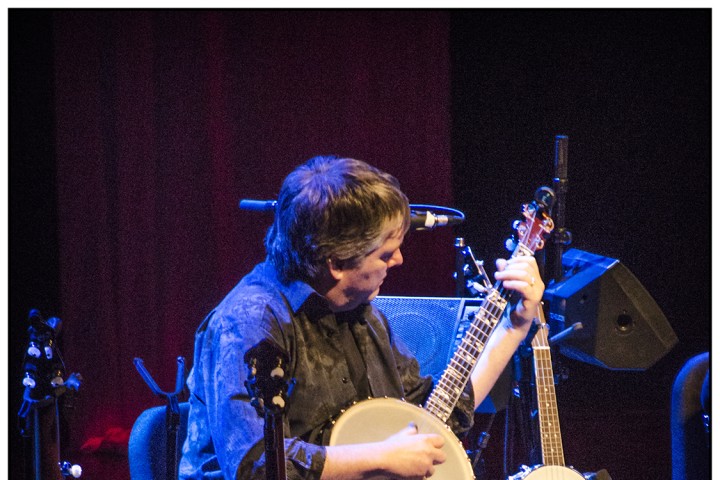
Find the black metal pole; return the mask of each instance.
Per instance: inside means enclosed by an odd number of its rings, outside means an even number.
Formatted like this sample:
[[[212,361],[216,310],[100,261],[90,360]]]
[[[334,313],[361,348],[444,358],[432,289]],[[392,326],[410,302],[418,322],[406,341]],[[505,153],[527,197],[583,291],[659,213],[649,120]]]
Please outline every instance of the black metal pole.
[[[554,249],[553,256],[552,277],[557,283],[562,277],[563,272],[562,263],[562,257],[564,252],[564,248],[570,241],[570,233],[565,227],[565,217],[566,197],[568,186],[567,168],[568,156],[568,146],[569,138],[565,135],[556,135],[555,140],[555,154],[554,165],[555,173],[553,185],[556,196],[555,205],[555,226],[553,234],[553,245]]]
[[[282,414],[274,412],[266,408],[265,416],[264,433],[266,461],[266,480],[286,480],[285,456],[284,443],[284,430],[282,422]]]
[[[40,417],[39,408],[34,408],[33,411],[34,433],[34,439],[33,443],[34,447],[34,471],[36,480],[42,480],[41,464],[42,464],[41,438]]]
[[[464,266],[465,268],[465,241],[463,237],[457,237],[454,244],[455,248],[455,297],[462,297],[466,296],[465,292],[466,286]]]

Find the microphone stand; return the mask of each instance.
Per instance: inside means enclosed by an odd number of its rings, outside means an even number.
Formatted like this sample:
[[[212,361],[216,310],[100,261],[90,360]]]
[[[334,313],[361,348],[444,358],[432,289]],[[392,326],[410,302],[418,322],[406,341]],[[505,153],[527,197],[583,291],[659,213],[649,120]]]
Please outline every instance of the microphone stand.
[[[554,161],[555,173],[553,184],[556,195],[556,207],[554,220],[555,228],[552,235],[553,243],[553,265],[551,278],[556,282],[560,282],[564,276],[562,260],[565,248],[572,243],[572,232],[565,227],[565,216],[566,196],[568,189],[567,165],[568,159],[568,136],[562,135],[555,135],[555,157]],[[565,328],[550,339],[550,346],[558,344],[572,335],[578,330],[583,328],[582,323],[577,322],[568,327],[562,326]],[[612,480],[607,470],[603,469],[597,472],[583,474],[587,479]],[[561,367],[557,369],[561,372],[560,378],[567,379],[567,370]],[[549,311],[553,312],[553,308],[549,305]],[[548,317],[552,320],[552,312]]]
[[[555,140],[553,188],[555,195],[553,209],[553,215],[554,229],[551,235],[551,244],[537,256],[539,270],[547,285],[561,280],[563,276],[562,259],[565,247],[571,243],[572,239],[571,233],[565,226],[566,198],[568,187],[567,171],[569,138],[565,135],[555,135]],[[516,386],[513,399],[520,410],[518,415],[520,419],[521,438],[527,438],[528,460],[533,464],[541,463],[541,453],[539,431],[533,421],[532,411],[536,408],[536,396],[532,388],[532,380],[529,372],[533,372],[532,359],[532,350],[529,345],[531,337],[530,335],[514,355],[515,377]],[[582,326],[574,326],[564,330],[554,338],[556,345]],[[564,372],[563,368],[556,368],[557,371]],[[557,356],[552,356],[555,362]],[[560,378],[565,378],[565,372]],[[506,458],[506,469],[508,462]],[[549,318],[553,319],[550,313]]]
[[[566,196],[568,188],[567,168],[568,152],[568,137],[564,135],[557,135],[555,138],[555,156],[554,161],[555,173],[553,181],[553,187],[556,195],[555,208],[555,216],[554,220],[555,228],[552,234],[552,247],[553,261],[551,278],[556,282],[560,281],[563,275],[562,258],[565,247],[572,242],[572,237],[571,233],[565,226],[565,218]]]
[[[555,140],[554,172],[553,185],[556,197],[555,199],[554,222],[555,227],[552,234],[552,244],[550,248],[553,260],[549,284],[560,282],[564,275],[562,259],[565,249],[572,241],[572,235],[565,225],[566,199],[568,188],[568,146],[569,138],[565,135],[556,135]],[[561,325],[561,331],[551,337],[549,343],[550,347],[558,345],[563,341],[576,333],[584,326],[578,322],[568,327]],[[551,359],[556,365],[555,371],[559,373],[558,379],[567,379],[568,375],[567,369],[563,366],[558,355],[552,355]],[[548,312],[548,317],[552,322],[552,306],[548,305],[545,311]]]

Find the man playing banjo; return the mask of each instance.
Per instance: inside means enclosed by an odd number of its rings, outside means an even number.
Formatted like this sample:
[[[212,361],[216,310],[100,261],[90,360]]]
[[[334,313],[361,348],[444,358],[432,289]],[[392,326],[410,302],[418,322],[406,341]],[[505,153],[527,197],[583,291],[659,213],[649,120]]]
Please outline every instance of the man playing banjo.
[[[191,392],[188,432],[180,465],[181,479],[265,479],[264,422],[250,401],[245,382],[249,376],[243,356],[254,346],[269,340],[288,354],[287,374],[296,380],[284,414],[286,472],[289,479],[357,479],[373,477],[408,479],[430,477],[446,459],[443,436],[418,430],[412,424],[378,441],[330,446],[331,424],[349,405],[370,398],[398,398],[415,405],[424,404],[434,387],[432,377],[420,375],[418,363],[389,328],[386,317],[371,304],[390,269],[403,263],[401,245],[410,225],[409,203],[394,177],[358,160],[328,156],[311,158],[287,176],[278,195],[274,221],[266,236],[267,258],[253,269],[207,316],[196,333],[194,365],[187,382]],[[488,341],[446,423],[459,436],[471,429],[474,410],[488,393],[529,330],[545,289],[533,255],[523,255],[498,261],[496,278],[504,288],[516,292],[519,300],[511,305]]]

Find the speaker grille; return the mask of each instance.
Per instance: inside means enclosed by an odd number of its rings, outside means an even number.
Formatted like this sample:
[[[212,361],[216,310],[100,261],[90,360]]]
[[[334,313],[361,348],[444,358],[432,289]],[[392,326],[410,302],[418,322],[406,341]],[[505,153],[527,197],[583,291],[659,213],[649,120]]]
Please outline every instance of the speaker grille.
[[[373,304],[387,316],[393,334],[400,337],[419,361],[421,373],[439,377],[446,367],[451,356],[470,322],[468,315],[472,310],[476,310],[481,300],[449,297],[400,297],[380,296],[373,299]]]
[[[400,338],[418,360],[422,375],[432,375],[437,381],[444,371],[471,322],[470,317],[478,311],[482,302],[481,298],[427,297],[405,297],[377,296],[372,303],[387,316],[393,335]],[[511,385],[511,369],[508,365],[484,402],[478,407],[477,412],[492,413],[502,410],[506,407]]]

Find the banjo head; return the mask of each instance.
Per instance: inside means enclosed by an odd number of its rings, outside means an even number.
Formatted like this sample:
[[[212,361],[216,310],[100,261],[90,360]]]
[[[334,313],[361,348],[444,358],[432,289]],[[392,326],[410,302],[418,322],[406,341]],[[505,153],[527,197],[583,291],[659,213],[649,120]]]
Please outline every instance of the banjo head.
[[[445,442],[443,450],[447,457],[446,462],[435,466],[436,472],[431,478],[435,480],[471,480],[475,478],[471,465],[464,448],[459,440],[446,424],[422,408],[394,398],[362,400],[345,411],[335,423],[331,433],[330,446],[382,441],[408,426],[412,421],[417,425],[419,433],[429,434],[429,433],[441,435]]]
[[[522,480],[586,480],[584,476],[572,468],[564,466],[550,465],[539,465],[525,471],[510,477],[509,480],[521,479]]]

